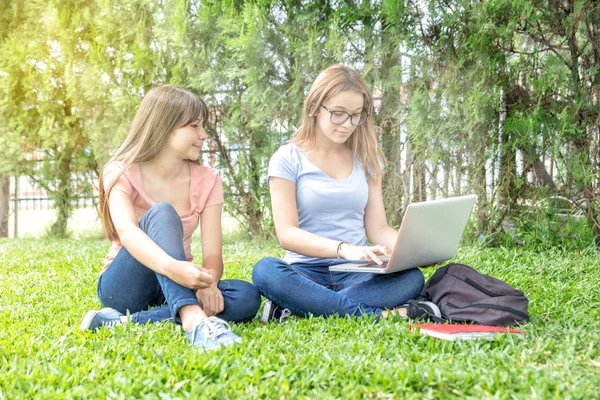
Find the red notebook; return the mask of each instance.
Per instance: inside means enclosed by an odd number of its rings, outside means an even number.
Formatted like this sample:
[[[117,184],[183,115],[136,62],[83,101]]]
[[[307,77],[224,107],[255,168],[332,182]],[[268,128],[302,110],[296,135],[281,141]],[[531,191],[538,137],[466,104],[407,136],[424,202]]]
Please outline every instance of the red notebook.
[[[463,340],[480,339],[494,340],[497,334],[513,334],[521,337],[525,333],[520,330],[493,326],[479,325],[451,324],[413,324],[408,327],[410,331],[446,340]]]

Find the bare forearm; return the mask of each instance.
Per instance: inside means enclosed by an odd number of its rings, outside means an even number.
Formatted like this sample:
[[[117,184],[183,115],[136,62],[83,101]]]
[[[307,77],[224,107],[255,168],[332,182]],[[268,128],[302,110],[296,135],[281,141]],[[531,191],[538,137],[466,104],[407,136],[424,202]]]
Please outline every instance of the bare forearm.
[[[218,256],[203,256],[202,266],[207,270],[214,279],[216,284],[219,282],[222,276],[223,270],[223,264],[222,257]]]
[[[137,227],[132,226],[119,233],[121,243],[134,258],[147,267],[162,275],[169,276],[169,266],[174,260],[144,232]]]
[[[386,247],[391,250],[394,248],[395,242],[399,231],[397,231],[386,224],[376,229],[372,229],[371,231],[367,230],[367,236],[370,242],[375,245],[382,245]]]
[[[284,249],[292,251],[306,256],[324,258],[332,258],[337,257],[336,250],[340,242],[317,235],[311,233],[296,227],[289,227],[278,236],[280,243]]]

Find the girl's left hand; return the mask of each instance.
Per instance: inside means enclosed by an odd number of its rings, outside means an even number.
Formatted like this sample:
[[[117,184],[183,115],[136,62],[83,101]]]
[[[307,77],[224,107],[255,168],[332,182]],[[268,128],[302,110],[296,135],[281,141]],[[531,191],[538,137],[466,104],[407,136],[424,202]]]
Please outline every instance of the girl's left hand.
[[[204,311],[208,317],[215,315],[223,311],[224,307],[224,302],[223,297],[221,291],[218,289],[216,281],[207,288],[197,290],[197,297]]]

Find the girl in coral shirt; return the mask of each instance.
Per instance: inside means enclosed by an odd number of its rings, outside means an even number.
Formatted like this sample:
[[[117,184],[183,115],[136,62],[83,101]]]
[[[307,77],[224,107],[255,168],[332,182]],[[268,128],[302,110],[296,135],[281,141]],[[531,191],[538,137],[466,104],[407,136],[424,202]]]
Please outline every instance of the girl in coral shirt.
[[[198,96],[184,89],[166,85],[151,89],[141,103],[125,141],[105,166],[99,181],[101,217],[106,235],[112,244],[98,283],[98,294],[104,309],[88,311],[80,328],[94,331],[102,326],[110,327],[127,322],[142,323],[171,320],[182,325],[191,344],[210,350],[242,340],[231,331],[226,321],[244,321],[253,318],[260,305],[260,296],[252,284],[237,280],[221,280],[223,269],[221,223],[223,192],[220,178],[214,169],[200,165],[200,152],[207,135],[204,128],[208,115],[207,107]],[[194,264],[191,249],[192,234],[199,224],[202,235],[202,265]]]

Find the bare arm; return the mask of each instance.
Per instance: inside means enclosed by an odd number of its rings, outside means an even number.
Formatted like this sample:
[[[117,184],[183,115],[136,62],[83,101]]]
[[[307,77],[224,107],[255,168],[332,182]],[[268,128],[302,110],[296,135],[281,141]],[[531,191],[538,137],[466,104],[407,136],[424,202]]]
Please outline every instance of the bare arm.
[[[222,211],[222,204],[217,204],[204,209],[200,217],[201,229],[202,251],[203,259],[202,263],[204,268],[212,275],[216,282],[220,281],[223,271],[222,244],[222,227],[221,223]]]
[[[118,190],[112,190],[109,197],[109,208],[112,220],[121,243],[134,258],[147,267],[160,274],[166,276],[184,286],[195,289],[207,287],[213,281],[212,277],[197,266],[189,262],[176,260],[170,256],[143,231],[139,228],[138,223],[130,196],[125,192]]]
[[[367,237],[372,244],[385,246],[389,249],[393,249],[398,233],[395,229],[391,228],[388,224],[383,201],[381,180],[371,180],[369,183],[369,195],[367,205],[365,209],[365,225]]]
[[[207,288],[198,290],[196,294],[199,301],[202,306],[205,313],[209,316],[215,315],[224,310],[224,300],[221,292],[217,286],[221,278],[223,271],[222,246],[222,228],[221,224],[222,208],[222,203],[205,208],[200,216],[202,243],[203,266],[206,270],[214,279],[212,284]]]
[[[293,251],[307,256],[325,258],[335,258],[337,247],[339,242],[316,235],[299,228],[296,198],[296,185],[292,182],[284,178],[270,177],[270,188],[273,217],[277,236],[280,243],[284,249]]]

